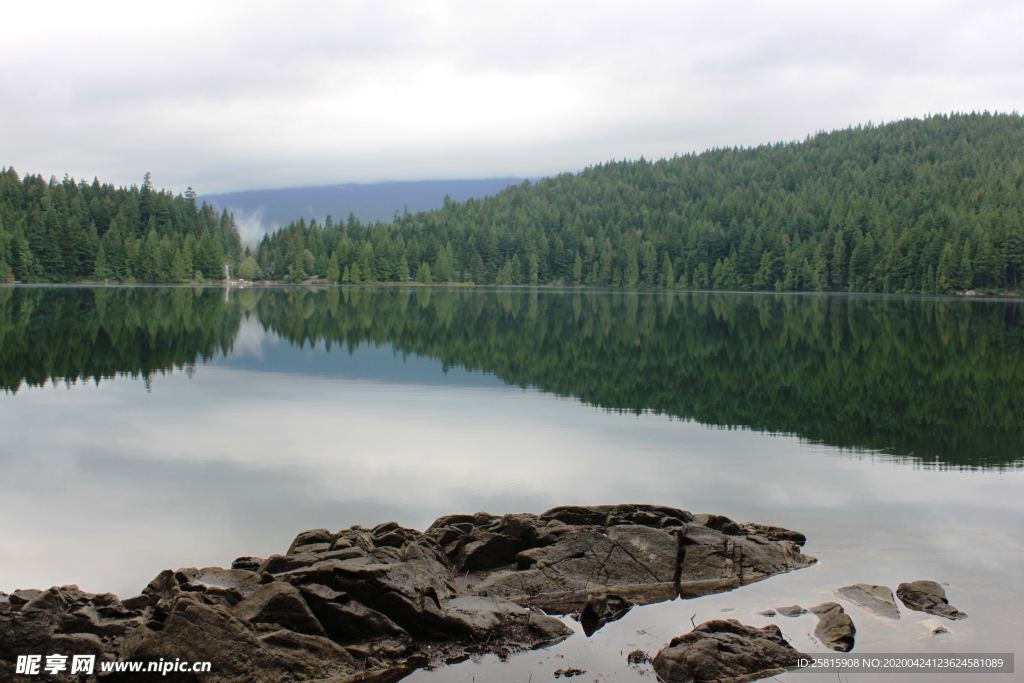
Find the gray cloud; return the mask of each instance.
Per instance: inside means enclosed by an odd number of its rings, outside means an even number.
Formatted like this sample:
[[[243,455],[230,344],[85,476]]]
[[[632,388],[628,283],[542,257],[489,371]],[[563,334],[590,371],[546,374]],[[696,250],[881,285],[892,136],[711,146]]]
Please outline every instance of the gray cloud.
[[[1015,2],[734,2],[446,2],[176,3],[164,6],[117,2],[27,4],[7,7],[0,29],[0,164],[31,172],[135,183],[150,169],[158,184],[181,190],[190,185],[205,193],[248,188],[372,180],[548,174],[613,158],[658,157],[715,146],[795,139],[817,130],[952,110],[1021,109],[1024,7]]]

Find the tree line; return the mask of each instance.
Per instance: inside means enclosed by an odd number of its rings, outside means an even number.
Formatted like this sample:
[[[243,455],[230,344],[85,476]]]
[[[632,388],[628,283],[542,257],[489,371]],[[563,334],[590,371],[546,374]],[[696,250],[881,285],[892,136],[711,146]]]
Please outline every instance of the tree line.
[[[391,222],[362,223],[351,215],[345,221],[296,221],[265,237],[254,252],[243,248],[231,214],[199,203],[191,189],[181,196],[154,189],[148,173],[141,186],[123,187],[30,175],[20,178],[13,168],[0,169],[0,281],[52,281],[102,280],[168,282],[221,278],[228,264],[243,278],[352,283],[385,282],[453,282],[505,285],[584,285],[605,287],[807,291],[927,292],[1018,290],[1024,263],[1024,121],[1018,114],[971,113],[934,116],[817,134],[803,141],[748,148],[723,148],[656,161],[620,161],[509,188],[492,197],[458,202],[446,200],[440,210],[396,215]]]
[[[802,141],[747,148],[724,148],[657,161],[617,161],[507,189],[492,197],[461,202],[446,201],[440,210],[395,216],[391,222],[365,224],[351,216],[345,221],[295,221],[263,239],[256,253],[242,264],[243,276],[303,281],[313,277],[344,283],[396,281],[574,285],[747,290],[906,292],[1019,289],[1024,258],[1024,121],[1019,114],[974,113],[941,115],[817,134]]]
[[[234,265],[243,257],[242,246],[232,215],[225,211],[219,214],[206,204],[198,204],[196,194],[190,189],[182,196],[154,189],[148,172],[141,186],[117,188],[110,184],[51,178],[47,180],[38,175],[19,176],[13,168],[0,169],[0,282],[58,282],[92,280],[115,280],[125,282],[176,282],[223,278],[225,264]]]

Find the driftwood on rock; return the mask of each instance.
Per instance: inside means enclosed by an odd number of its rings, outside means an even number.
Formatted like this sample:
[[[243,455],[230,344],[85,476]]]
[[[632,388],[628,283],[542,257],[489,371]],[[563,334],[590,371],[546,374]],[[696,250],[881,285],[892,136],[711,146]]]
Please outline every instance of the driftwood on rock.
[[[737,524],[721,516],[698,516],[671,508],[637,505],[556,508],[542,514],[444,516],[423,532],[388,523],[369,529],[355,527],[337,532],[317,528],[299,534],[285,553],[264,558],[242,557],[229,568],[190,568],[161,572],[139,595],[122,601],[112,594],[89,594],[73,586],[0,594],[0,679],[10,675],[17,654],[95,654],[101,660],[184,660],[212,662],[211,681],[355,680],[368,675],[398,675],[417,666],[441,664],[475,654],[534,648],[567,638],[573,631],[559,619],[545,614],[579,612],[591,596],[613,594],[613,600],[592,606],[606,620],[620,616],[631,604],[721,591],[815,562],[800,552],[801,534],[774,527]]]

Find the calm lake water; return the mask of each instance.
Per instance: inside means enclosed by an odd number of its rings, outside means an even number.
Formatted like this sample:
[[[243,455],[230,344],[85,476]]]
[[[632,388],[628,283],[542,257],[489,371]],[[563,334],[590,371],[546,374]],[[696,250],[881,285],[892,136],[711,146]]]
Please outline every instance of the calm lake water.
[[[654,680],[626,665],[625,654],[638,647],[653,652],[696,622],[726,615],[756,626],[775,621],[800,649],[816,653],[813,616],[768,619],[756,613],[767,608],[835,599],[834,588],[856,582],[886,584],[925,578],[943,582],[952,603],[970,615],[940,636],[930,634],[941,619],[903,609],[900,621],[883,620],[846,603],[858,629],[856,652],[1011,652],[1024,640],[1024,332],[1019,303],[935,299],[741,294],[405,289],[0,288],[0,590],[77,583],[87,590],[135,594],[164,567],[226,565],[237,556],[282,552],[298,530],[387,521],[424,529],[437,515],[460,512],[539,512],[559,504],[650,502],[784,526],[805,532],[818,565],[720,595],[641,607],[587,639],[581,631],[560,646],[514,656],[505,664],[492,657],[413,675],[410,680],[546,680],[557,669],[576,665],[589,671],[584,680]],[[837,680],[833,675],[790,674],[792,681]]]

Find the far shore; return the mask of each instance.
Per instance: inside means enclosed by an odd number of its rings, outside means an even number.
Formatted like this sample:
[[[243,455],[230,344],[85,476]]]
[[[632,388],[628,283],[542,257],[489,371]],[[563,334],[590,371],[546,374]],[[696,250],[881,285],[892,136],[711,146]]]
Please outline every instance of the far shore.
[[[1010,290],[994,292],[971,290],[942,293],[835,291],[773,290],[731,290],[648,287],[632,288],[555,283],[502,285],[465,282],[434,282],[430,283],[385,281],[360,283],[332,283],[322,278],[311,278],[298,283],[284,280],[195,280],[187,282],[138,282],[85,280],[62,282],[0,282],[0,288],[28,287],[73,288],[204,288],[218,287],[228,289],[263,288],[350,289],[371,288],[477,289],[486,290],[531,291],[535,290],[554,291],[612,292],[652,294],[671,292],[684,292],[718,294],[779,295],[798,296],[833,296],[883,298],[959,299],[993,301],[1020,301],[1022,293]]]

